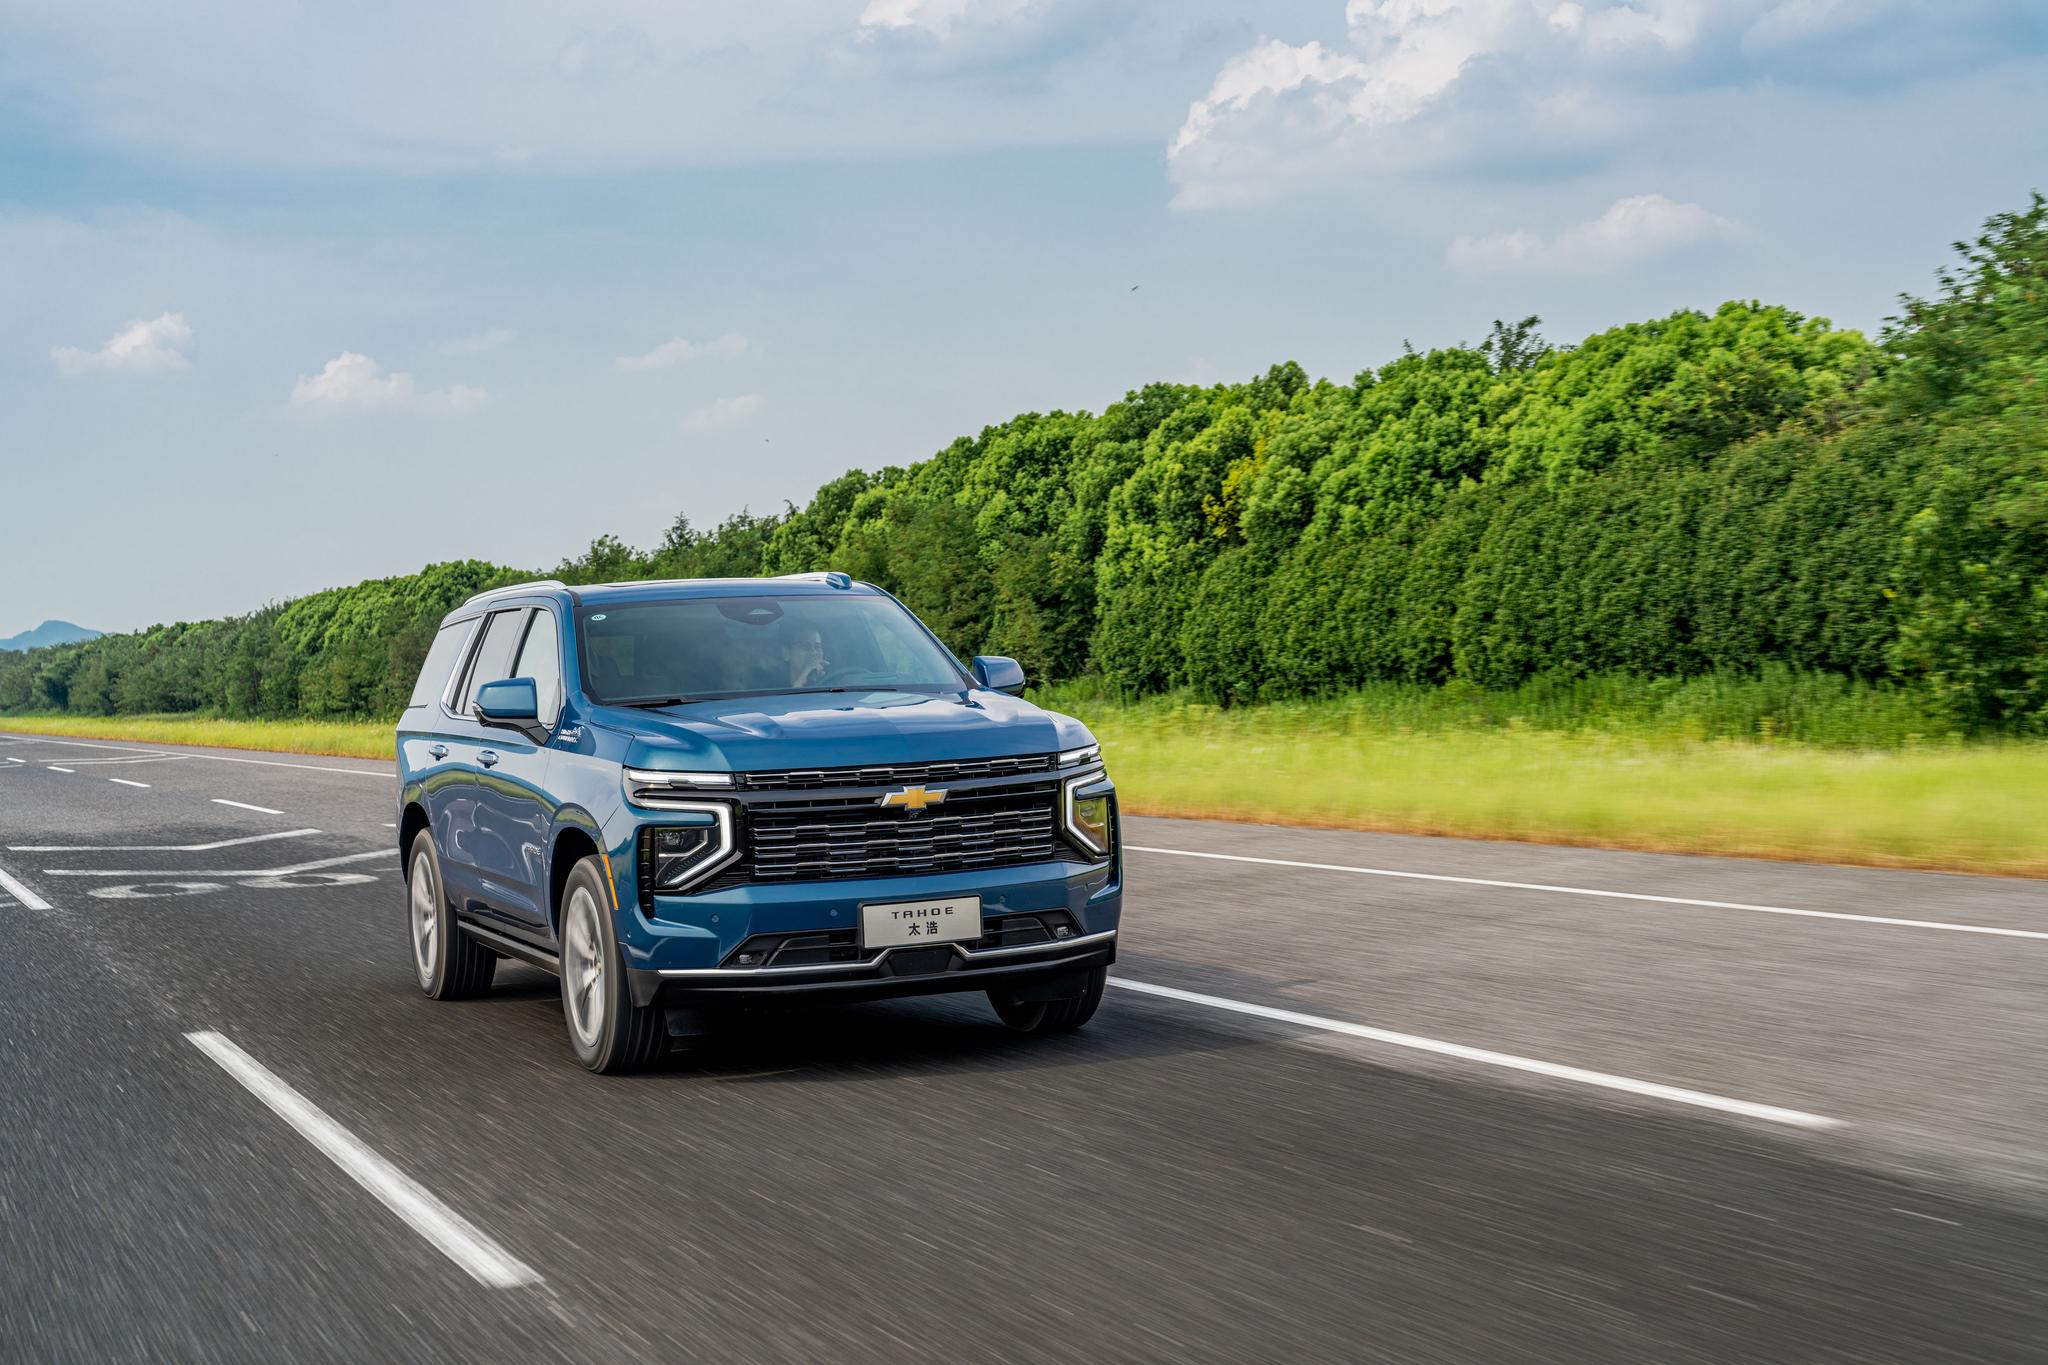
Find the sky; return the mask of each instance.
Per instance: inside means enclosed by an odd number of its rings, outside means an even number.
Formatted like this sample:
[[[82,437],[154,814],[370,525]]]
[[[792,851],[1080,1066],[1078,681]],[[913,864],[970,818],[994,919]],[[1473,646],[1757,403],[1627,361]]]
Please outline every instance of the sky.
[[[1875,331],[1903,291],[1927,292],[1952,243],[2048,182],[2048,3],[2013,0],[786,0],[774,5],[514,0],[304,5],[7,0],[0,4],[0,637],[55,617],[110,631],[247,611],[289,596],[460,557],[545,568],[606,533],[651,546],[679,513],[704,527],[737,510],[773,511],[849,468],[907,464],[1020,411],[1097,410],[1145,382],[1242,380],[1286,359],[1339,381],[1416,348],[1482,340],[1493,319],[1539,314],[1552,340],[1730,298],[1758,298]]]

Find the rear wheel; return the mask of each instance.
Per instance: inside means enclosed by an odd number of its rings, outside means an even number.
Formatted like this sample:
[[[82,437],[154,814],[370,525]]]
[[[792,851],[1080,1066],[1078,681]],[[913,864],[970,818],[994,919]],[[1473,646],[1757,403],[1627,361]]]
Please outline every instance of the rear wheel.
[[[1087,975],[1085,987],[1078,995],[1048,1001],[1025,999],[1019,991],[989,990],[988,995],[992,1006],[1002,1022],[1015,1031],[1028,1034],[1040,1034],[1074,1030],[1087,1023],[1099,1007],[1106,988],[1107,966],[1092,969]]]
[[[414,838],[407,861],[407,923],[416,980],[430,998],[445,1000],[475,997],[488,991],[495,971],[496,956],[461,931],[445,893],[431,831],[423,830]]]
[[[663,1016],[656,1008],[635,1006],[628,991],[614,921],[597,858],[584,858],[570,871],[559,908],[561,988],[568,1033],[578,1061],[592,1071],[616,1075],[645,1065],[660,1055],[666,1040]]]

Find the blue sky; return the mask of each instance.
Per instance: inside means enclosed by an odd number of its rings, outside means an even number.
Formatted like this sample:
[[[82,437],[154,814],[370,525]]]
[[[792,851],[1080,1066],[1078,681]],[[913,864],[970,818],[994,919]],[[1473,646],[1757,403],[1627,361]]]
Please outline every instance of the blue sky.
[[[548,565],[607,531],[650,544],[678,511],[705,525],[742,506],[768,511],[849,467],[905,463],[1022,409],[1098,408],[1145,381],[1243,378],[1285,358],[1340,379],[1416,346],[1479,339],[1492,319],[1541,312],[1553,338],[1729,297],[1760,297],[1871,329],[1901,290],[1926,288],[1949,243],[2048,180],[2048,5],[1854,0],[1284,0],[867,0],[751,6],[632,3],[273,6],[13,2],[0,15],[0,636],[55,615],[110,630],[247,610],[274,599],[459,556]]]

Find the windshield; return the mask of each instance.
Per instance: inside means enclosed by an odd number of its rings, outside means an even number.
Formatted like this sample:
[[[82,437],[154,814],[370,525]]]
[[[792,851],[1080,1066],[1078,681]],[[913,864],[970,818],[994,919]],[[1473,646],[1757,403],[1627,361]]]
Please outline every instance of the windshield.
[[[587,607],[578,612],[585,691],[594,701],[607,704],[647,704],[772,693],[868,689],[957,690],[966,684],[955,662],[902,606],[886,597],[834,596],[757,596],[687,599]]]

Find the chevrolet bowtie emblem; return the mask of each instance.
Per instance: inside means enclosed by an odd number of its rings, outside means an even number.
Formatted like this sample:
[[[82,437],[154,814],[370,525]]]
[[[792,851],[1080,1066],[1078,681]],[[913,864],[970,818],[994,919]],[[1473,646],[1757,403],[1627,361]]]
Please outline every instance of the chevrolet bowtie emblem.
[[[922,811],[928,806],[942,803],[947,797],[947,790],[931,790],[921,786],[910,786],[879,798],[878,804],[885,807],[899,807],[913,813]]]

